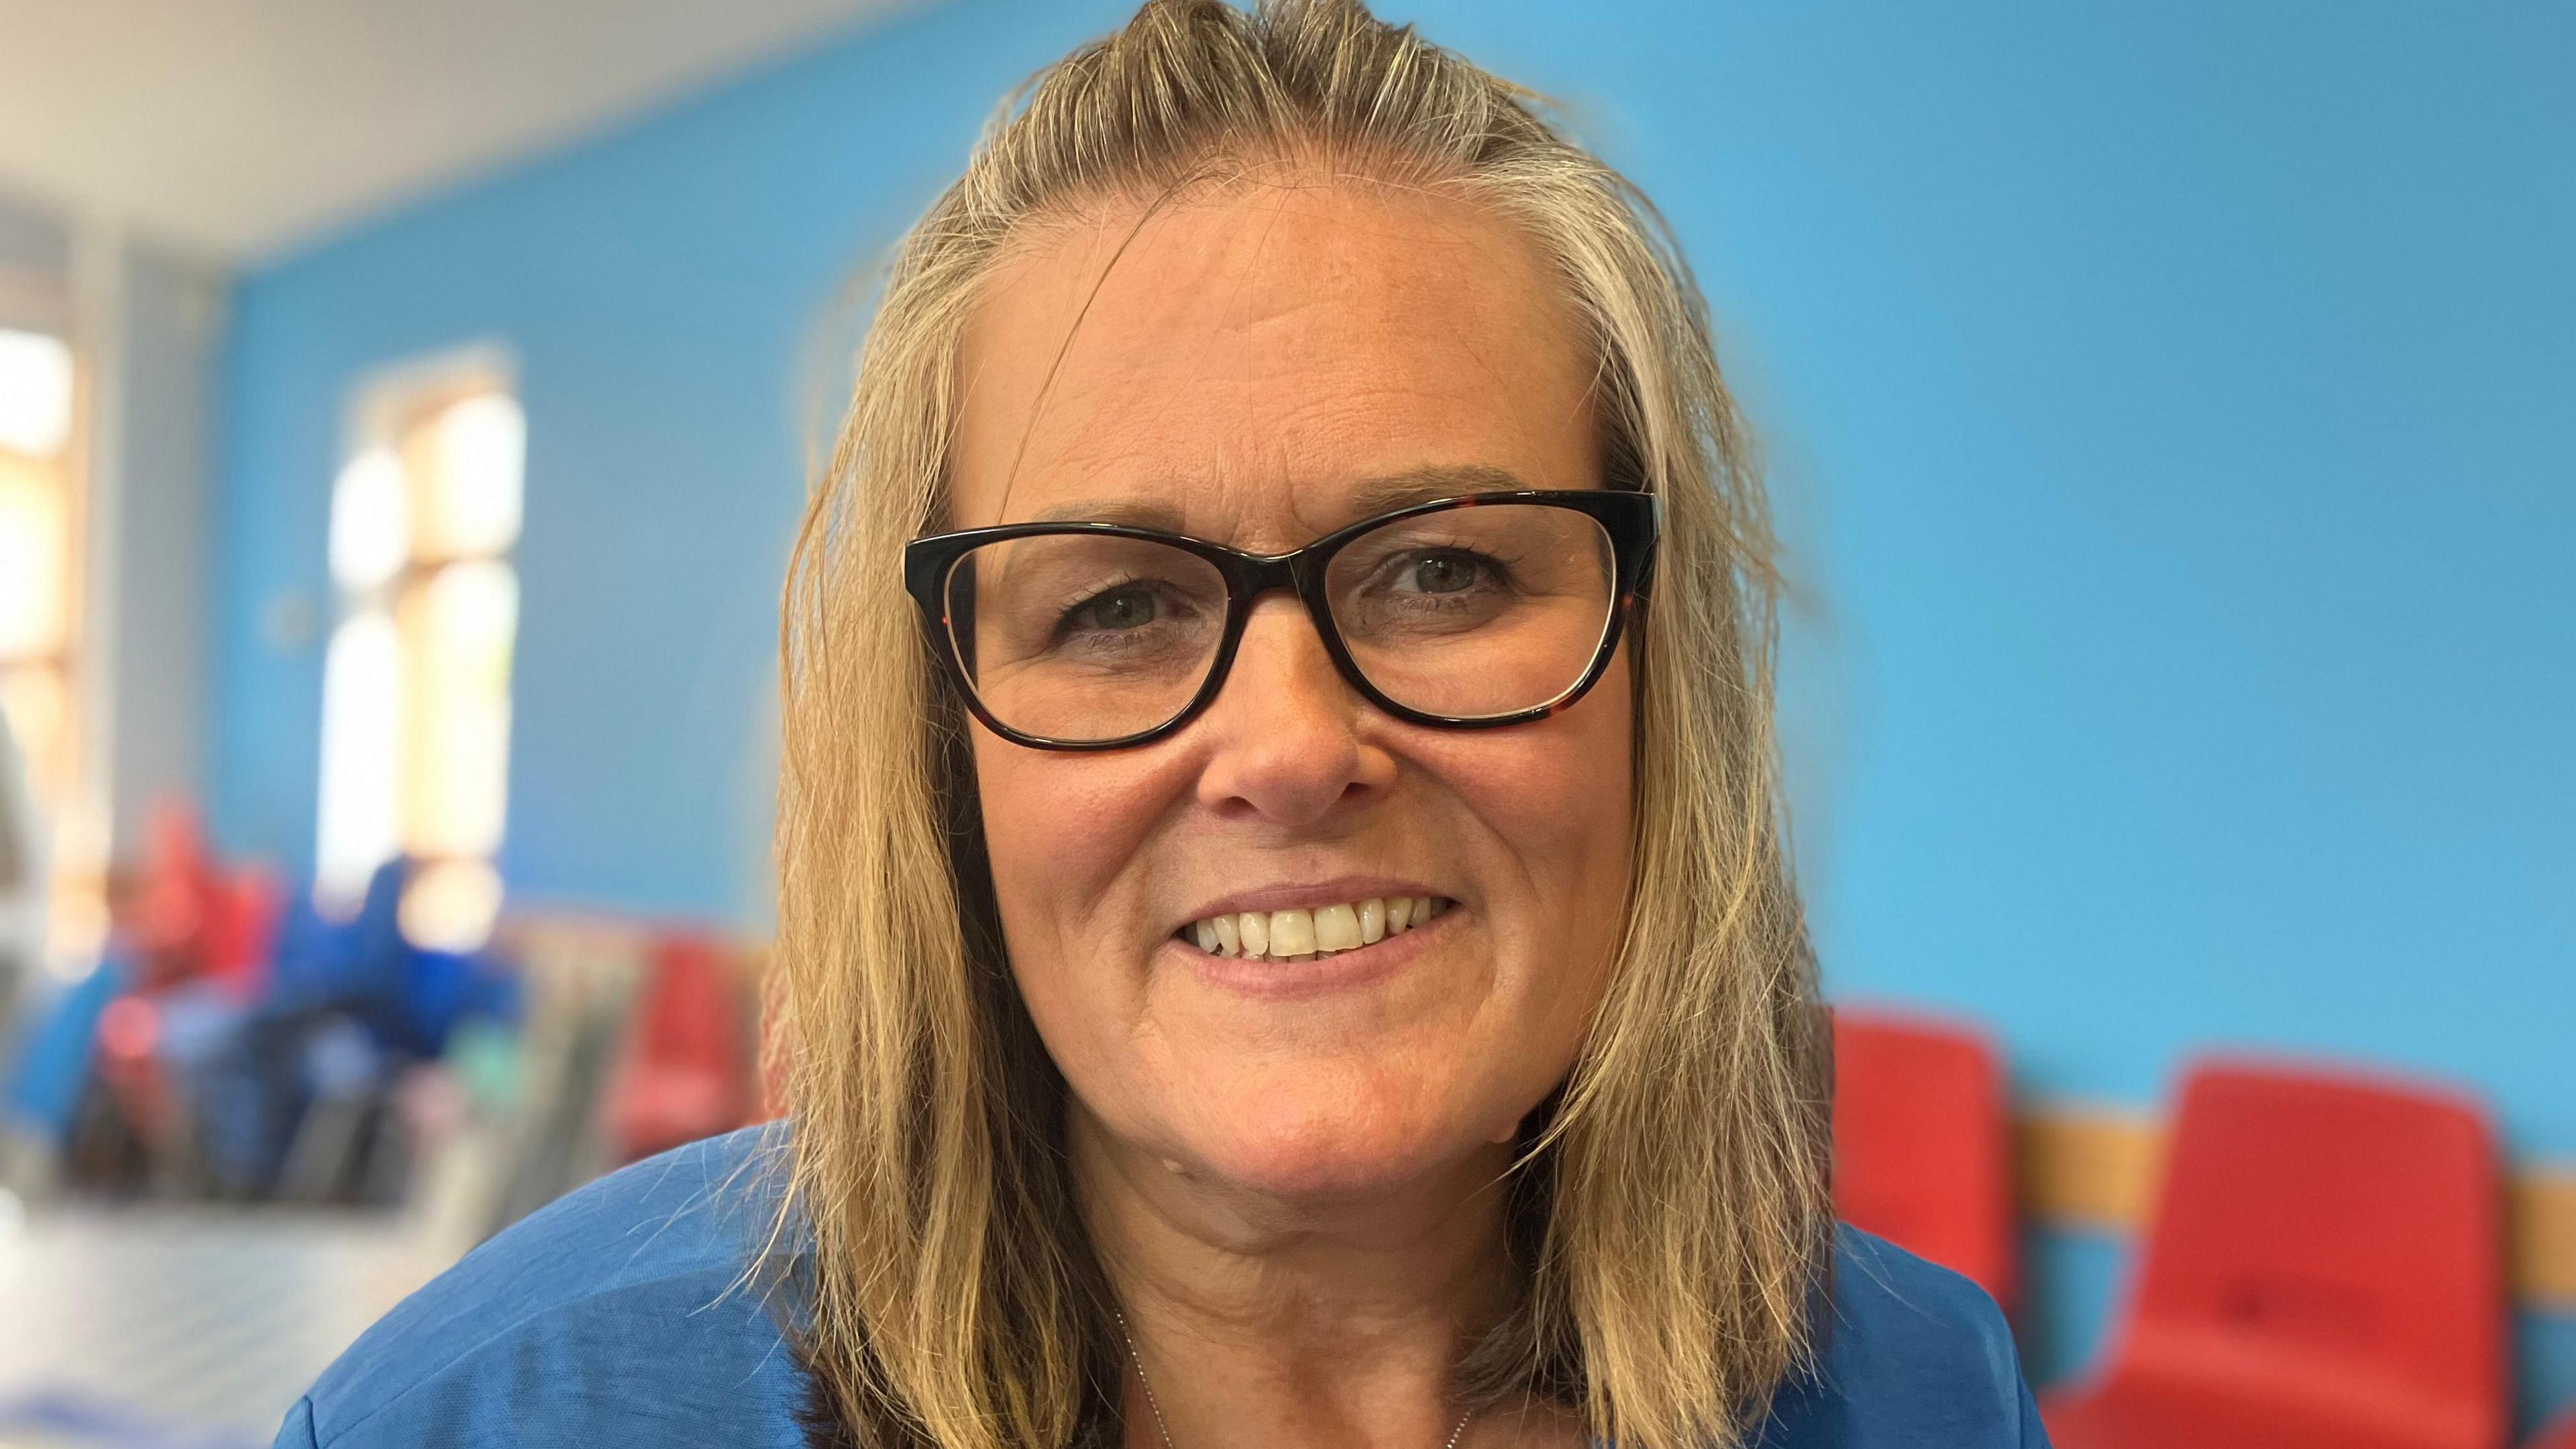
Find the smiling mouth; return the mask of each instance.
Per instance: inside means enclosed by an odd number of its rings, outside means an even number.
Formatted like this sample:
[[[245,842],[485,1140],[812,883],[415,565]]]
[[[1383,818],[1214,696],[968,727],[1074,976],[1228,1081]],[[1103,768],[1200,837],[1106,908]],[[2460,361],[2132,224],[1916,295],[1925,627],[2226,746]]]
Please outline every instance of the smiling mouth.
[[[1398,897],[1367,899],[1310,909],[1231,913],[1195,921],[1176,932],[1176,938],[1214,956],[1294,962],[1311,960],[1361,948],[1422,925],[1451,909],[1455,902],[1438,896]]]

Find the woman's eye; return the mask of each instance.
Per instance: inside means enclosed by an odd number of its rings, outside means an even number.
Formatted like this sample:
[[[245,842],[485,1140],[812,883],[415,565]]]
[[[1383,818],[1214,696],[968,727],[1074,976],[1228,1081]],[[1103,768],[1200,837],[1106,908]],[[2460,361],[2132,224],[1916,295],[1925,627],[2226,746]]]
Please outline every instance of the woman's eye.
[[[1106,591],[1084,602],[1072,611],[1068,621],[1078,628],[1107,631],[1133,630],[1154,622],[1162,612],[1160,602],[1152,590],[1141,584],[1130,584]]]
[[[1482,561],[1468,555],[1453,553],[1433,553],[1416,558],[1404,578],[1409,587],[1424,593],[1442,594],[1463,592],[1487,581],[1487,569]]]

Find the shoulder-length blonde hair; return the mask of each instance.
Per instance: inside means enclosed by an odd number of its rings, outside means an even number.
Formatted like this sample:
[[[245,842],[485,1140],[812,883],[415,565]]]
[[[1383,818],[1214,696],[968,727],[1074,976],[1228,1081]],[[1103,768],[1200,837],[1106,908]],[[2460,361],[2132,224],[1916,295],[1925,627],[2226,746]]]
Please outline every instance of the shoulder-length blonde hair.
[[[780,880],[780,1061],[794,1129],[778,1242],[796,1242],[792,1322],[827,1419],[855,1444],[1025,1449],[1114,1442],[1124,1370],[1108,1287],[1070,1195],[1061,1140],[1065,1088],[1010,985],[957,707],[941,686],[899,575],[902,543],[945,522],[944,463],[958,404],[953,361],[980,284],[1015,236],[1105,199],[1163,197],[1247,162],[1320,152],[1377,179],[1456,193],[1518,224],[1553,263],[1593,335],[1606,476],[1662,495],[1667,520],[1648,617],[1637,635],[1634,868],[1619,956],[1578,1064],[1530,1129],[1512,1185],[1514,1247],[1526,1291],[1462,1366],[1458,1392],[1483,1401],[1536,1391],[1586,1417],[1594,1433],[1635,1449],[1735,1444],[1808,1349],[1808,1317],[1829,1258],[1825,1066],[1804,929],[1783,846],[1771,721],[1775,560],[1765,498],[1715,359],[1702,301],[1650,206],[1623,178],[1542,119],[1530,94],[1371,16],[1357,0],[1275,0],[1248,12],[1217,0],[1152,0],[1123,29],[1044,70],[989,128],[965,171],[903,240],[862,356],[848,417],[807,512],[785,592]]]

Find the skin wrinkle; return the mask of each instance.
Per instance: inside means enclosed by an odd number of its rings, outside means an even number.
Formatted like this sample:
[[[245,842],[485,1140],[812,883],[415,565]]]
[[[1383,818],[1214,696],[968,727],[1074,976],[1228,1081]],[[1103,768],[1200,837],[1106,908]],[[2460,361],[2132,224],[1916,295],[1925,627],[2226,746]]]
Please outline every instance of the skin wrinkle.
[[[1143,231],[1159,217],[1185,213],[1193,208],[1241,205],[1249,194],[1268,219],[1252,243],[1252,256],[1239,269],[1238,300],[1252,289],[1275,226],[1292,214],[1315,219],[1322,199],[1351,188],[1430,204],[1405,220],[1417,228],[1409,233],[1366,215],[1333,214],[1332,219],[1354,242],[1422,247],[1421,226],[1435,231],[1444,252],[1476,257],[1488,272],[1527,271],[1520,238],[1506,231],[1499,246],[1492,217],[1461,205],[1453,191],[1394,180],[1372,172],[1336,169],[1311,157],[1267,161],[1252,174],[1183,182],[1144,202],[1132,218],[1112,208],[1084,208],[1017,236],[987,282],[986,301],[997,304],[1009,296],[1029,268],[1060,260],[1073,244],[1095,257],[1121,220],[1127,227],[1094,273],[1079,310],[1066,323],[1036,405],[1032,407],[993,522],[1012,521],[1007,499],[1027,462],[1026,449],[1052,403],[1079,404],[1098,384],[1064,367],[1074,352],[1083,319]],[[1330,305],[1324,296],[1311,293],[1281,299],[1288,312],[1241,316],[1231,326],[1246,339],[1266,328],[1294,324],[1296,313]],[[1601,388],[1602,359],[1595,358],[1593,377],[1568,410],[1568,419],[1589,418]],[[1501,380],[1500,360],[1461,346],[1459,358],[1480,368],[1489,383]],[[1321,401],[1347,404],[1366,400],[1364,394]],[[1451,213],[1470,215],[1483,225],[1470,225]]]
[[[1144,210],[1115,248],[1087,293],[1080,309],[1070,321],[1050,363],[1046,379],[1040,386],[1038,405],[1032,408],[1011,467],[1004,480],[1002,500],[996,511],[1006,509],[1011,485],[1017,480],[1029,442],[1042,416],[1045,400],[1079,332],[1082,320],[1115,270],[1117,261],[1143,231],[1160,205],[1160,200]]]
[[[1368,1443],[1444,1434],[1446,1366],[1510,1293],[1497,1181],[1510,1162],[1512,1130],[1567,1069],[1598,995],[1627,878],[1629,685],[1624,656],[1587,700],[1552,721],[1493,732],[1429,730],[1378,717],[1343,685],[1295,600],[1260,601],[1224,692],[1188,730],[1157,745],[1092,757],[1028,751],[973,730],[977,773],[1012,970],[1076,1100],[1068,1130],[1094,1233],[1151,1359],[1196,1370],[1160,1390],[1176,1436],[1193,1443],[1242,1437],[1211,1420],[1199,1384],[1233,1383],[1224,1401],[1256,1405],[1264,1442]],[[971,322],[958,370],[976,380],[954,454],[958,523],[1097,509],[1119,498],[1237,547],[1282,552],[1412,489],[1598,486],[1586,348],[1545,270],[1506,226],[1441,198],[1348,189],[1198,202],[1143,219],[1102,259],[1119,219],[1016,255]],[[1375,872],[1415,875],[1458,903],[1440,944],[1385,981],[1311,1000],[1229,999],[1182,969],[1169,934],[1201,900],[1249,885]],[[1565,1437],[1551,1413],[1524,1424],[1541,1443]],[[1030,377],[1049,337],[1064,337],[1043,376]],[[1466,252],[1425,237],[1477,233]]]
[[[1032,467],[1108,474],[1102,496],[1118,497],[1134,487],[1135,478],[1120,475],[1114,466],[1135,452],[1134,419],[1128,427],[1092,428],[1051,458],[1031,460],[1024,451],[1013,463],[1001,506],[971,510],[961,501],[957,527],[1082,516],[1078,503],[1050,506],[1013,518],[1006,504],[1022,473]],[[1247,536],[1209,528],[1196,507],[1206,490],[1227,496],[1240,490],[1238,482],[1223,475],[1200,481],[1183,498],[1184,510],[1167,518],[1179,531],[1261,552],[1285,552],[1359,515],[1359,509],[1314,518],[1304,512],[1314,488],[1310,470],[1291,462],[1277,470],[1291,472],[1298,529],[1270,537]],[[1366,428],[1374,417],[1407,400],[1362,386],[1305,403],[1314,412],[1291,411],[1281,421],[1278,446],[1288,451],[1287,436],[1302,432],[1330,435],[1340,430]],[[1116,385],[1108,380],[1094,381],[1059,368],[1050,373],[1045,391],[1026,429],[1033,440],[1049,409],[1074,408]],[[1488,378],[1495,376],[1493,362],[1477,357],[1477,349],[1459,348],[1456,355],[1476,359]],[[1579,399],[1566,409],[1590,426],[1584,402]],[[971,325],[966,357],[981,357]],[[1560,486],[1535,479],[1523,479],[1510,486]],[[1023,257],[1010,266],[1018,274],[1035,262]],[[1208,510],[1220,513],[1243,511],[1230,503]],[[1109,279],[1105,269],[1092,283],[1094,292]],[[968,363],[980,380],[983,363]],[[1074,357],[1070,340],[1064,356]]]

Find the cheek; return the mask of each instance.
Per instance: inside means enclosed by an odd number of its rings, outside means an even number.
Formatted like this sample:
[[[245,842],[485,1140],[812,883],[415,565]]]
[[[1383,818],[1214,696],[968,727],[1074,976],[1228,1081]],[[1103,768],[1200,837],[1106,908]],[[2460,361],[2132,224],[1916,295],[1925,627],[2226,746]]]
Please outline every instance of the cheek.
[[[1626,878],[1633,804],[1634,687],[1626,644],[1616,652],[1598,684],[1556,722],[1569,727],[1560,755],[1566,762],[1551,783],[1574,798],[1569,807],[1580,814],[1595,863],[1609,867],[1623,882]]]
[[[1512,1051],[1529,1053],[1528,1068],[1543,1076],[1565,1065],[1606,984],[1630,883],[1633,827],[1632,698],[1623,650],[1596,688],[1570,710],[1533,727],[1486,732],[1452,732],[1425,739],[1416,759],[1472,822],[1452,834],[1477,845],[1491,926],[1498,1027],[1516,1038]]]
[[[994,739],[977,727],[975,747],[978,797],[996,897],[1015,950],[1036,949],[1076,922],[1075,902],[1095,901],[1133,853],[1140,827],[1125,790],[1082,757],[1027,750]]]
[[[1631,883],[1633,842],[1633,699],[1624,648],[1596,688],[1552,724],[1566,727],[1540,760],[1533,760],[1516,782],[1520,800],[1553,848],[1537,854],[1533,895],[1545,904],[1532,938],[1555,943],[1526,964],[1540,980],[1533,1033],[1545,1042],[1537,1053],[1550,1061],[1550,1082],[1572,1065],[1573,1056],[1607,985]]]
[[[1140,864],[1175,788],[1167,764],[1150,751],[1087,755],[1034,751],[996,739],[974,726],[978,798],[993,888],[1011,964],[1029,1008],[1050,1040],[1069,1042],[1114,1017],[1136,988],[1133,977],[1142,960],[1137,934],[1144,885]]]
[[[1531,899],[1553,910],[1598,906],[1596,892],[1605,882],[1626,883],[1633,793],[1631,691],[1624,647],[1593,690],[1566,712],[1535,726],[1489,733],[1461,732],[1436,738],[1427,762],[1447,787],[1503,841],[1530,874]]]

